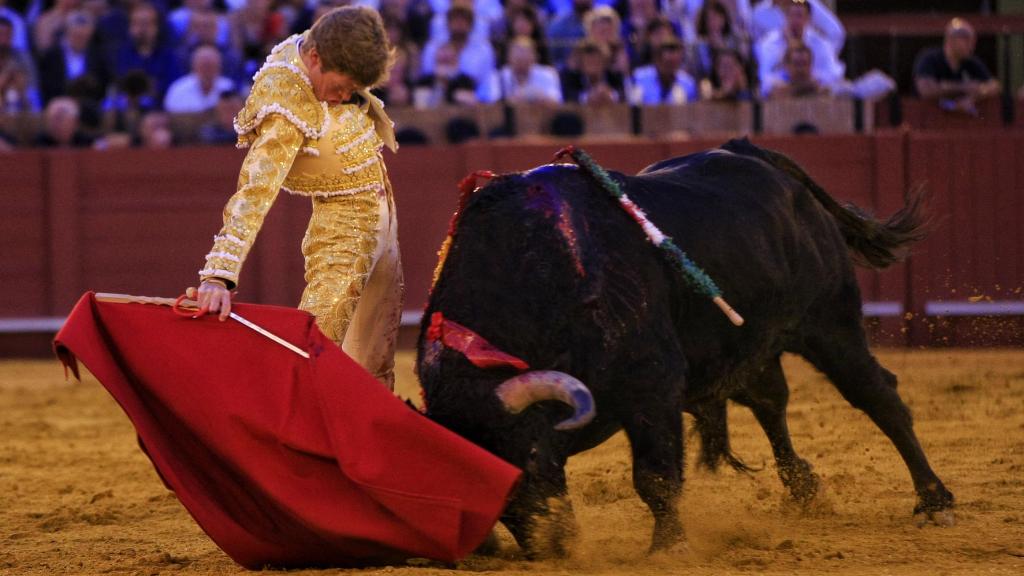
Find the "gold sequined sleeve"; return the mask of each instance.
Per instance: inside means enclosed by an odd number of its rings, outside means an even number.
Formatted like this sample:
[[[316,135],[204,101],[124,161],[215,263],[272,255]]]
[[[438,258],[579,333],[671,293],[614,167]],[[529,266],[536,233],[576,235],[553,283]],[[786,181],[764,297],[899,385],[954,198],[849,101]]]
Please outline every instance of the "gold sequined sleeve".
[[[274,201],[288,172],[304,140],[304,135],[296,125],[280,114],[271,114],[265,118],[255,130],[255,137],[241,167],[237,191],[228,201],[223,211],[224,225],[215,237],[213,247],[206,257],[206,264],[199,274],[201,280],[215,277],[227,281],[230,287],[236,286],[241,268],[266,215]]]

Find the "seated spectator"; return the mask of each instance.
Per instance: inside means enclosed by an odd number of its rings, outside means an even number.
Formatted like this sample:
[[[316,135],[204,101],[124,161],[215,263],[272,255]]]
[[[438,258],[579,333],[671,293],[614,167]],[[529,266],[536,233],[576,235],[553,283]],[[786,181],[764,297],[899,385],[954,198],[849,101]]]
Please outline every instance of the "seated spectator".
[[[378,10],[381,15],[382,19],[387,20],[397,21],[405,24],[408,19],[411,2],[408,0],[380,0]]]
[[[388,106],[404,107],[412,104],[412,84],[409,80],[412,76],[409,69],[411,59],[408,52],[401,46],[397,46],[394,53],[394,64],[384,85],[374,89],[374,93]]]
[[[104,119],[104,128],[106,132],[134,133],[142,117],[147,113],[158,108],[159,101],[156,97],[152,79],[142,71],[134,71],[126,74],[115,83],[114,88],[104,101],[103,105]]]
[[[420,76],[421,56],[421,47],[416,44],[409,35],[409,31],[405,21],[391,16],[385,16],[383,21],[390,45],[398,52],[402,53],[406,60],[404,68],[404,80],[409,83]]]
[[[157,111],[152,111],[143,116],[133,142],[135,146],[150,149],[163,149],[170,148],[173,144],[173,133],[171,129],[170,117],[165,112]]]
[[[220,17],[214,10],[213,0],[184,0],[178,8],[170,12],[167,17],[167,24],[175,38],[184,38],[188,36],[193,26],[193,18],[197,13],[213,14],[215,18],[215,26],[216,34],[212,42],[206,42],[222,47],[230,44],[230,27],[226,19]]]
[[[623,74],[610,69],[608,58],[599,45],[592,41],[584,39],[579,42],[575,48],[568,67],[561,74],[562,93],[565,102],[598,105],[626,102]]]
[[[696,41],[699,34],[696,29],[699,21],[701,12],[707,4],[707,0],[669,0],[665,6],[665,15],[681,25],[684,43],[691,44]],[[719,0],[729,12],[729,19],[733,24],[734,32],[738,35],[745,38],[750,38],[752,13],[751,0]]]
[[[452,43],[445,43],[436,49],[435,60],[432,65],[432,73],[422,76],[418,82],[413,95],[414,106],[418,108],[431,108],[447,104],[462,105],[474,105],[480,102],[477,97],[478,89],[475,79],[459,70],[459,51]]]
[[[557,15],[549,24],[547,30],[552,62],[558,69],[564,69],[575,44],[586,36],[584,21],[586,14],[593,8],[594,0],[572,0],[571,9]]]
[[[38,110],[38,95],[34,80],[35,76],[34,63],[28,53],[16,49],[13,45],[14,29],[10,20],[0,15],[0,105],[0,113],[6,112],[14,114],[24,112]]]
[[[714,70],[714,56],[716,52],[727,51],[733,52],[745,61],[749,55],[749,46],[746,39],[738,29],[734,26],[730,12],[721,0],[706,0],[699,14],[696,29],[697,37],[691,52],[693,56],[691,64],[693,72],[698,78],[708,78]]]
[[[210,145],[232,145],[236,143],[237,137],[233,122],[235,117],[243,107],[244,101],[238,93],[231,91],[227,91],[220,94],[215,110],[214,118],[201,126],[198,131],[198,139],[200,143]]]
[[[464,4],[453,4],[447,13],[446,19],[447,25],[446,42],[433,37],[423,50],[421,67],[423,75],[453,78],[455,75],[435,74],[434,66],[441,46],[447,46],[455,52],[458,73],[471,77],[477,90],[476,98],[480,101],[486,103],[494,102],[498,96],[493,90],[495,84],[491,80],[496,71],[494,51],[485,36],[481,41],[471,38],[475,17],[473,9]]]
[[[750,35],[755,45],[773,31],[782,30],[786,25],[786,9],[793,0],[760,0],[753,9],[751,19]],[[810,7],[810,26],[827,41],[836,55],[840,54],[845,41],[845,29],[842,23],[822,0],[807,0]]]
[[[631,64],[634,68],[650,64],[653,60],[652,53],[653,46],[674,38],[678,39],[680,36],[675,26],[667,17],[659,15],[648,22],[647,26],[634,49]]]
[[[539,6],[537,7],[548,16],[548,21],[555,18],[574,11],[573,0],[530,0]],[[620,0],[593,0],[593,6],[607,6],[614,7],[619,6],[625,9],[625,6],[621,4]],[[668,0],[667,4],[675,1],[673,0]]]
[[[448,33],[449,28],[448,14],[451,9],[458,7],[472,12],[474,16],[468,32],[468,40],[471,45],[477,45],[481,43],[489,43],[490,35],[496,23],[502,19],[504,13],[503,0],[427,0],[432,17],[429,22],[429,42],[442,43],[449,40]]]
[[[756,46],[756,54],[758,62],[758,78],[762,93],[777,83],[777,77],[781,72],[784,57],[790,45],[797,42],[806,45],[813,55],[812,74],[817,83],[826,89],[830,89],[844,80],[845,66],[839,59],[832,45],[818,32],[810,26],[812,6],[807,0],[788,0],[785,11],[786,23],[785,27],[768,33]]]
[[[129,42],[129,21],[127,9],[124,2],[103,0],[87,0],[83,5],[83,9],[92,14],[95,24],[93,42],[106,59],[109,72],[114,73],[114,62],[122,46]]]
[[[41,147],[58,147],[62,148],[75,147],[88,147],[92,145],[92,139],[88,137],[80,130],[79,119],[79,108],[77,103],[69,97],[57,97],[50,101],[43,113],[43,131],[35,138],[34,145]]]
[[[237,83],[246,83],[251,81],[251,75],[246,75],[243,61],[240,54],[236,52],[233,45],[230,41],[230,35],[222,34],[222,28],[227,26],[226,19],[216,12],[208,9],[196,9],[189,12],[189,19],[183,36],[179,39],[175,54],[180,68],[188,67],[193,53],[199,46],[207,45],[214,46],[219,50],[222,60],[222,74]]]
[[[631,102],[637,105],[682,104],[698,100],[697,85],[693,78],[683,69],[684,61],[684,49],[680,40],[672,39],[654,47],[654,64],[639,68],[634,72]]]
[[[629,58],[621,32],[621,21],[614,9],[606,6],[598,6],[592,10],[585,16],[584,23],[587,38],[597,43],[609,55],[611,69],[628,76],[630,69]]]
[[[500,29],[492,33],[492,43],[499,48],[499,61],[508,63],[508,44],[517,37],[527,37],[532,40],[536,48],[538,64],[550,65],[551,61],[549,57],[546,35],[543,25],[535,8],[529,4],[515,5],[509,1],[509,7],[506,11],[506,16],[500,23]]]
[[[405,12],[405,26],[409,38],[421,48],[426,45],[431,38],[431,23],[434,17],[434,13],[431,4],[431,0],[408,0],[408,6]],[[386,3],[390,0],[382,0]]]
[[[114,73],[118,79],[131,71],[140,70],[150,77],[157,96],[161,98],[170,84],[181,75],[180,68],[172,51],[161,42],[161,33],[159,13],[154,5],[146,0],[142,0],[134,5],[129,15],[129,42],[122,46],[117,56]]]
[[[715,52],[714,58],[714,67],[709,77],[701,81],[701,96],[703,100],[724,101],[750,101],[753,97],[746,71],[745,65],[737,51],[725,49]]]
[[[17,50],[26,53],[30,52],[30,46],[25,19],[17,12],[7,7],[7,0],[0,0],[0,19],[6,19],[10,24],[12,36],[11,41],[11,45]]]
[[[220,52],[214,46],[201,46],[193,52],[191,60],[191,72],[175,81],[168,89],[164,102],[164,109],[171,113],[200,113],[215,108],[223,92],[235,90],[234,81],[221,75],[222,67]]]
[[[944,109],[976,114],[976,100],[997,95],[1000,85],[982,61],[974,55],[976,36],[970,24],[959,18],[954,18],[946,25],[943,47],[927,49],[918,56],[914,68],[914,79],[917,92],[923,99],[936,100]]]
[[[33,26],[33,46],[36,54],[44,54],[57,43],[63,31],[68,15],[80,8],[81,0],[56,0],[49,9],[38,16]]]
[[[286,37],[289,31],[281,14],[272,9],[273,0],[249,0],[243,7],[231,13],[229,17],[233,50],[242,56],[246,75],[250,77],[254,75],[274,46]]]
[[[75,11],[68,14],[63,38],[43,55],[39,62],[40,86],[43,99],[45,103],[53,98],[67,93],[69,82],[84,76],[90,76],[96,85],[96,91],[92,96],[95,101],[101,99],[106,90],[109,76],[104,57],[93,42],[95,24],[91,12]]]
[[[508,63],[500,72],[499,80],[502,99],[510,103],[542,103],[557,104],[563,102],[558,72],[552,67],[539,64],[535,46],[531,38],[524,36],[513,39],[508,45]]]
[[[794,43],[789,48],[784,57],[784,73],[773,77],[773,83],[766,91],[766,97],[771,99],[794,98],[822,95],[829,92],[827,88],[819,83],[814,76],[812,66],[813,56],[808,46],[798,43]]]
[[[642,58],[641,51],[647,48],[644,44],[645,37],[648,26],[656,19],[662,18],[659,9],[658,0],[627,0],[628,8],[622,30],[622,35],[625,39],[626,49],[630,62],[635,65],[641,63]],[[644,65],[649,62],[642,62]]]

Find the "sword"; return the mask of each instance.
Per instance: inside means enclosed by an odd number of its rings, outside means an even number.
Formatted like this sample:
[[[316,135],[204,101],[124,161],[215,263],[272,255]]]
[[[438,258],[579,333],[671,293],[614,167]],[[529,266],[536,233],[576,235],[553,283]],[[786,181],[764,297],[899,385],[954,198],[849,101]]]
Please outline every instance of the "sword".
[[[170,306],[175,309],[185,308],[198,309],[198,303],[183,296],[177,299],[157,297],[139,296],[109,293],[97,293],[95,297],[97,301],[113,303],[131,303],[161,305]],[[231,312],[229,317],[243,325],[306,359],[310,358],[308,353],[295,345],[235,313]]]

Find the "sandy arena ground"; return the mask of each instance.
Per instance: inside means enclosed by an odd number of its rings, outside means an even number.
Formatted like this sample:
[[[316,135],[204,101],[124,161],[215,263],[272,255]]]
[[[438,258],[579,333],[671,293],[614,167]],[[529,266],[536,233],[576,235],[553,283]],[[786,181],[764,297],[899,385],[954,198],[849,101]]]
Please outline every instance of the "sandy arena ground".
[[[502,528],[503,550],[497,558],[470,558],[459,564],[459,571],[510,574],[844,574],[871,575],[1024,574],[1024,351],[896,351],[880,352],[881,361],[901,377],[900,391],[915,413],[917,431],[936,471],[957,496],[956,526],[916,528],[910,515],[915,499],[906,469],[891,445],[865,416],[849,407],[820,375],[798,359],[786,359],[793,393],[789,411],[795,446],[823,478],[824,492],[808,511],[788,503],[771,463],[768,443],[745,408],[730,407],[733,449],[750,464],[766,463],[765,471],[749,476],[726,470],[714,475],[689,465],[682,512],[690,542],[686,548],[652,556],[645,555],[653,520],[631,488],[628,448],[622,435],[570,462],[570,485],[581,528],[581,540],[574,559],[533,563],[524,561]],[[161,482],[136,444],[131,424],[106,392],[89,376],[82,384],[66,383],[57,361],[0,361],[0,574],[245,574],[207,538]],[[360,571],[325,570],[300,573],[357,573],[426,576],[456,573],[446,567],[427,564]],[[411,353],[401,355],[399,391],[409,396],[415,388]],[[690,439],[688,459],[692,463],[695,450]]]

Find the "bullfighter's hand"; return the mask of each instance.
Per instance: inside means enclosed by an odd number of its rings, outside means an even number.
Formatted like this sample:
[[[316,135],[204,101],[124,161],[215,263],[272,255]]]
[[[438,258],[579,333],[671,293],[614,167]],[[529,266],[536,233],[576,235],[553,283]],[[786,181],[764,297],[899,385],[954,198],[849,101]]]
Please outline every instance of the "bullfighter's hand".
[[[198,296],[199,314],[202,315],[208,313],[219,313],[219,317],[220,321],[226,321],[231,311],[231,293],[223,283],[215,279],[209,279],[202,282],[198,291]]]

